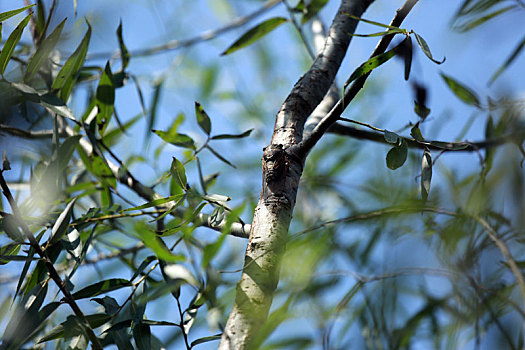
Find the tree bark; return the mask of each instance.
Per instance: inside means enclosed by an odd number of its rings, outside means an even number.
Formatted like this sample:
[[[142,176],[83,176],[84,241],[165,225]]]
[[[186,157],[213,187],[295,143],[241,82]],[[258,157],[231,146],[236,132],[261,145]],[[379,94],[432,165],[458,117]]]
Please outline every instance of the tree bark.
[[[266,320],[272,301],[274,292],[279,280],[280,262],[285,250],[289,225],[291,220],[300,178],[306,156],[303,152],[298,152],[297,145],[302,141],[305,122],[307,118],[322,100],[333,82],[336,74],[344,57],[357,24],[349,15],[360,17],[373,0],[343,0],[338,10],[327,36],[324,48],[319,54],[306,74],[300,78],[283,104],[276,118],[271,144],[264,149],[262,162],[263,172],[263,181],[261,194],[255,211],[246,252],[243,273],[236,289],[236,297],[218,349],[253,349],[262,339],[258,338],[261,328]]]

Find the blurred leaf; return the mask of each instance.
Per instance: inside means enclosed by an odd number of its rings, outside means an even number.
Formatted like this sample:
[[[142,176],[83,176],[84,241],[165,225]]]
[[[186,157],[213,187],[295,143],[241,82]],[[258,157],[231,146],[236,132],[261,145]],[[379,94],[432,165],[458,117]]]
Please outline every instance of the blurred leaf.
[[[222,333],[218,333],[220,334],[216,334],[216,335],[199,338],[193,341],[190,346],[192,348],[197,345],[208,342],[221,339]]]
[[[52,90],[58,90],[62,89],[67,91],[62,91],[60,95],[63,101],[67,101],[67,98],[71,92],[72,82],[80,70],[85,60],[89,45],[91,34],[91,26],[87,22],[88,29],[81,42],[73,53],[66,61],[55,78],[51,87]],[[68,88],[63,89],[65,85]]]
[[[414,111],[420,118],[424,120],[430,114],[431,110],[427,107],[425,105],[421,104],[416,101],[414,101]]]
[[[77,199],[76,197],[70,201],[66,207],[61,213],[55,222],[52,229],[50,238],[48,243],[53,244],[59,241],[66,233],[71,219],[73,207]]]
[[[14,215],[6,213],[2,213],[1,227],[8,237],[14,241],[21,244],[24,240],[22,233],[19,228],[17,221]]]
[[[97,123],[102,134],[109,122],[114,111],[115,95],[115,87],[113,81],[113,76],[111,70],[109,61],[108,61],[100,78],[99,83],[97,87],[96,94],[96,105],[98,108],[97,119]]]
[[[120,22],[116,32],[119,44],[120,52],[121,59],[122,63],[121,71],[124,71],[127,67],[129,63],[130,59],[130,54],[124,42],[122,32],[122,20],[120,20]]]
[[[378,32],[374,33],[366,34],[359,34],[353,33],[355,34],[349,34],[349,35],[357,37],[375,37],[389,35],[395,34],[404,33],[407,31],[403,29],[399,29],[395,28],[397,29],[391,29],[387,31]]]
[[[60,172],[64,171],[67,167],[72,156],[76,148],[77,147],[82,136],[80,135],[75,135],[69,137],[65,139],[59,147],[57,151],[56,166],[58,171]]]
[[[157,110],[160,99],[160,97],[164,82],[164,79],[159,79],[161,80],[157,80],[154,84],[154,90],[150,111],[148,118],[148,126],[146,130],[146,139],[149,139],[150,134],[149,131],[153,129],[156,120],[157,114]]]
[[[12,243],[2,246],[0,246],[0,265],[4,265],[12,261],[11,258],[17,256],[17,255],[20,250],[20,244],[16,243]],[[25,257],[20,257],[26,260],[27,258]]]
[[[94,297],[108,292],[126,287],[128,287],[132,285],[128,280],[124,279],[107,279],[90,285],[72,294],[73,298],[76,300],[86,298]]]
[[[444,57],[442,61],[435,60],[433,57],[429,47],[425,40],[418,34],[414,32],[415,38],[416,36],[416,41],[421,49],[430,60],[437,64],[441,64],[445,62],[446,58]]]
[[[20,40],[24,29],[27,25],[33,13],[31,13],[25,17],[12,32],[6,41],[0,53],[0,74],[3,76],[8,63],[16,46]]]
[[[328,0],[312,0],[304,7],[303,14],[301,21],[301,24],[305,24],[307,22],[312,18],[317,15],[320,10],[328,3]]]
[[[404,60],[404,79],[407,81],[409,78],[411,69],[413,53],[412,40],[410,36],[409,36],[404,40],[405,44],[402,47],[403,56]]]
[[[64,19],[55,29],[50,35],[41,42],[38,48],[32,57],[29,61],[25,71],[24,77],[23,79],[26,83],[32,79],[45,61],[51,54],[59,40],[63,27],[65,23],[66,19]]]
[[[187,135],[179,133],[174,133],[166,132],[158,130],[152,130],[155,134],[162,138],[164,141],[173,145],[185,148],[195,149],[195,144],[192,138]]]
[[[151,350],[151,333],[150,326],[143,323],[144,322],[140,322],[135,324],[133,328],[133,336],[138,350]]]
[[[116,189],[117,181],[113,173],[109,167],[104,159],[97,155],[93,155],[90,159],[90,169],[93,174],[101,181],[101,183]]]
[[[516,58],[520,53],[525,46],[525,35],[520,42],[511,54],[506,60],[502,66],[492,75],[489,81],[489,85],[493,83],[508,67]]]
[[[401,144],[392,148],[387,154],[386,159],[387,167],[392,170],[394,170],[402,166],[405,162],[407,158],[408,150],[407,142],[403,139],[401,139]]]
[[[495,149],[492,147],[486,147],[485,150],[485,160],[484,158],[485,166],[485,174],[489,172],[492,167]],[[495,136],[495,127],[494,125],[492,116],[489,116],[489,117],[485,126],[485,138],[486,140],[490,140],[494,138]]]
[[[44,5],[42,0],[37,0],[37,8],[36,29],[35,27],[37,36],[35,37],[42,38],[44,35],[44,31],[46,28],[46,17]]]
[[[157,236],[146,224],[142,222],[138,222],[135,227],[135,230],[139,238],[144,244],[156,254],[159,259],[164,261],[173,263],[185,261],[185,256],[181,255],[175,255],[161,242]]]
[[[418,121],[411,129],[411,133],[410,133],[413,138],[418,141],[424,141],[424,139],[422,134],[419,128],[419,123]]]
[[[163,204],[171,202],[180,200],[185,195],[183,194],[176,194],[171,196],[163,198],[159,198],[139,206],[134,207],[123,210],[121,211],[124,212],[137,210],[141,210],[149,208],[163,205]]]
[[[435,141],[429,141],[432,146],[442,149],[447,150],[461,150],[466,148],[470,145],[466,144],[457,144],[445,142]]]
[[[203,131],[208,135],[210,134],[211,130],[211,122],[209,117],[199,102],[195,101],[195,112],[198,124]]]
[[[350,77],[345,84],[345,87],[349,85],[353,81],[369,73],[373,70],[389,60],[396,55],[397,48],[394,48],[384,53],[376,56],[369,59],[358,67],[358,68],[354,70]]]
[[[345,14],[349,17],[355,20],[361,21],[366,23],[382,27],[392,29],[401,29],[398,27],[389,25],[374,21],[358,17],[353,15],[347,14]]]
[[[458,26],[454,26],[454,30],[455,29],[460,32],[466,32],[475,28],[492,19],[497,16],[502,14],[508,11],[519,7],[516,5],[509,5],[511,6],[504,7],[478,18],[476,18],[463,24]]]
[[[202,254],[201,266],[206,269],[213,258],[214,258],[219,251],[223,244],[226,236],[226,234],[221,234],[218,239],[214,243],[208,244],[205,245]]]
[[[236,166],[229,161],[212,148],[211,146],[207,145],[206,144],[206,148],[214,155],[220,160],[225,163],[234,168],[236,168]]]
[[[250,29],[249,31],[244,34],[225,50],[221,55],[228,55],[255,42],[282,24],[288,21],[286,18],[280,17],[275,17],[267,20]]]
[[[5,149],[2,154],[2,170],[5,171],[11,170],[10,163],[7,157],[7,153]]]
[[[431,153],[429,149],[425,147],[422,159],[421,178],[421,192],[423,203],[427,200],[429,193],[432,174],[432,162]]]
[[[156,257],[152,255],[151,255],[144,259],[141,264],[135,271],[133,275],[130,279],[130,281],[133,281],[138,275],[142,274],[142,273],[147,266],[152,262],[156,260]]]
[[[441,76],[453,93],[461,100],[467,104],[475,106],[480,108],[480,103],[479,99],[476,95],[471,89],[455,80],[455,79],[441,72]]]
[[[167,264],[164,268],[163,273],[171,280],[182,280],[191,285],[195,287],[199,287],[201,285],[198,281],[194,276],[185,266],[178,264]]]
[[[176,182],[181,188],[185,190],[187,187],[187,181],[184,164],[174,157],[172,157],[172,163],[170,167],[170,173]]]
[[[3,22],[9,18],[10,18],[36,5],[34,4],[27,6],[21,8],[0,13],[0,22]]]
[[[69,315],[66,320],[51,330],[38,341],[38,343],[43,343],[51,340],[63,338],[70,338],[84,333],[81,325],[81,321],[75,316]],[[91,328],[95,329],[103,325],[111,320],[111,316],[104,314],[92,314],[90,315],[86,315],[86,318]]]
[[[235,139],[242,138],[249,136],[253,130],[254,129],[250,129],[240,134],[221,134],[211,137],[212,140],[231,139]]]

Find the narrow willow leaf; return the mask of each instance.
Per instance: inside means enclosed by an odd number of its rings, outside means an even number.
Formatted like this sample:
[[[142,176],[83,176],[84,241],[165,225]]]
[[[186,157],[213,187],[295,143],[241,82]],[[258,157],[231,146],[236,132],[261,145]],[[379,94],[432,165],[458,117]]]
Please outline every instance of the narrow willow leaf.
[[[177,201],[182,198],[185,194],[175,194],[177,195],[169,196],[170,197],[156,199],[145,204],[123,210],[122,212],[125,212],[137,210],[141,210],[145,209],[162,205],[166,203]]]
[[[212,148],[211,146],[207,145],[206,144],[206,148],[220,160],[225,163],[234,168],[236,168],[236,166],[229,161]]]
[[[396,55],[396,47],[382,54],[373,57],[369,59],[361,65],[352,73],[350,77],[345,84],[345,87],[353,81],[369,73],[373,70],[389,60]]]
[[[97,155],[93,155],[89,160],[90,162],[89,166],[89,170],[99,179],[101,183],[112,188],[116,188],[117,184],[117,181],[113,173],[109,167],[104,159]]]
[[[20,40],[22,33],[24,29],[27,25],[33,13],[31,13],[25,17],[12,32],[6,41],[0,53],[0,74],[3,76],[8,63],[16,46]]]
[[[185,148],[195,149],[195,144],[192,138],[187,135],[179,133],[174,133],[166,132],[158,130],[152,130],[155,134],[162,138],[164,141],[174,145],[177,146]]]
[[[401,145],[393,147],[387,154],[386,159],[387,167],[392,170],[394,170],[402,166],[405,162],[407,158],[408,151],[408,147],[406,141],[402,138]]]
[[[475,93],[471,89],[459,82],[453,78],[441,72],[441,76],[447,85],[454,94],[461,100],[467,104],[475,106],[480,108],[480,103],[479,99]]]
[[[184,164],[174,157],[171,158],[173,158],[172,163],[170,167],[170,174],[171,174],[173,178],[180,187],[185,190],[187,187],[187,180]]]
[[[416,101],[414,101],[414,111],[420,118],[424,120],[430,114],[431,110],[427,107],[425,105],[421,104]]]
[[[27,257],[21,256],[23,257],[18,257],[17,255],[20,249],[20,244],[16,243],[13,243],[2,246],[0,246],[0,265],[4,265],[8,263],[13,260],[14,257],[21,258],[22,258],[22,262],[23,261],[27,260]]]
[[[159,259],[169,263],[184,262],[186,258],[182,255],[178,255],[174,254],[160,241],[155,232],[153,232],[144,222],[140,222],[135,225],[135,230],[139,238],[148,248],[152,250]]]
[[[71,315],[72,316],[68,316],[67,320],[55,327],[51,330],[38,341],[38,343],[43,343],[51,340],[63,338],[70,338],[84,333],[80,322],[76,317]],[[95,329],[103,325],[111,320],[111,316],[104,314],[93,314],[91,315],[86,315],[87,321],[91,328]]]
[[[42,65],[49,57],[57,44],[66,20],[65,18],[55,29],[50,35],[41,42],[38,48],[28,63],[23,79],[26,83],[32,79],[38,71]]]
[[[91,34],[91,26],[87,22],[88,29],[82,40],[76,49],[70,57],[66,61],[60,70],[52,84],[51,89],[54,90],[59,90],[63,88],[69,80],[73,80],[76,75],[80,70],[83,64],[88,50]],[[63,95],[60,96],[64,99]],[[70,94],[68,92],[67,96]]]
[[[466,32],[471,30],[496,17],[510,10],[517,8],[517,5],[509,5],[511,6],[504,7],[500,9],[485,15],[481,17],[471,21],[459,26],[454,26],[454,30],[455,29],[460,32]]]
[[[211,137],[212,140],[231,139],[235,139],[242,138],[249,136],[253,130],[254,129],[250,129],[240,134],[221,134]]]
[[[171,280],[183,280],[187,283],[196,287],[199,287],[200,283],[198,281],[190,271],[185,266],[178,264],[167,264],[163,271],[166,276]]]
[[[364,22],[370,24],[386,28],[393,29],[399,29],[401,28],[397,27],[381,23],[370,20],[369,20],[352,15],[348,14],[344,14],[351,18],[356,20]]]
[[[418,122],[411,128],[411,132],[410,133],[413,138],[418,141],[424,141],[424,140],[423,136],[419,127],[419,122]]]
[[[387,130],[385,130],[384,133],[384,137],[387,142],[391,144],[396,144],[396,146],[399,142],[400,137],[395,133]]]
[[[130,59],[130,54],[125,44],[123,39],[122,28],[122,20],[121,20],[117,29],[117,36],[119,44],[121,58],[122,64],[121,71],[124,71],[127,67],[129,63]]]
[[[349,34],[349,35],[357,37],[375,37],[389,35],[403,33],[406,31],[402,29],[391,29],[391,30],[379,32],[368,34]]]
[[[104,131],[114,111],[115,93],[115,87],[113,81],[113,74],[112,74],[109,61],[108,61],[102,74],[97,87],[96,94],[96,104],[98,108],[97,119],[97,123],[101,131]]]
[[[208,342],[218,340],[220,340],[222,336],[222,333],[221,333],[211,336],[210,336],[199,338],[195,340],[192,342],[190,347],[192,348],[197,345]]]
[[[485,165],[485,174],[489,172],[492,166],[494,155],[494,151],[495,151],[494,147],[488,147],[486,148],[485,149],[485,157],[484,161]],[[490,140],[494,137],[496,132],[492,116],[489,116],[485,128],[485,138],[486,140]]]
[[[488,84],[492,84],[507,68],[516,58],[520,53],[525,46],[525,35],[520,42],[511,54],[506,60],[503,64],[491,77]]]
[[[415,38],[416,36],[416,41],[421,49],[430,60],[437,64],[441,64],[445,62],[446,58],[444,57],[442,61],[439,61],[433,58],[432,54],[428,45],[424,39],[418,34],[414,32]]]
[[[86,287],[76,292],[72,295],[75,300],[93,297],[119,289],[131,286],[131,284],[128,280],[124,279],[107,279],[93,284]]]
[[[27,9],[31,8],[32,7],[36,5],[34,4],[32,5],[26,6],[21,8],[5,12],[1,13],[0,14],[0,22],[2,22],[22,12]]]
[[[405,44],[403,47],[404,65],[404,77],[405,81],[408,81],[410,74],[412,62],[413,54],[412,40],[410,36],[409,36],[404,40]]]
[[[427,199],[429,194],[432,174],[432,162],[431,153],[429,149],[425,147],[422,159],[421,174],[421,195],[424,203]]]
[[[66,233],[69,226],[72,214],[73,208],[77,198],[75,198],[70,202],[69,202],[65,209],[61,213],[55,222],[52,229],[51,234],[49,241],[52,244],[58,242]]]
[[[210,134],[211,130],[211,121],[208,115],[200,104],[199,102],[195,101],[195,109],[196,117],[198,124],[203,131],[208,135]]]
[[[148,126],[146,130],[146,134],[144,138],[149,139],[150,134],[149,131],[150,130],[154,127],[157,115],[157,110],[159,103],[162,90],[165,79],[161,79],[154,82],[154,91],[151,104],[150,112],[148,116]]]
[[[49,109],[53,112],[57,114],[67,118],[71,120],[76,121],[73,113],[69,107],[58,97],[49,93],[40,96],[39,103],[43,106]]]
[[[120,307],[117,302],[115,298],[107,296],[103,297],[105,298],[93,298],[89,300],[94,301],[103,306],[106,314],[109,315],[113,315],[120,311]]]
[[[1,223],[0,227],[9,238],[15,242],[20,243],[24,241],[24,238],[14,215],[6,213],[3,213],[2,216]]]
[[[156,260],[156,257],[152,255],[151,255],[144,259],[140,265],[135,271],[133,275],[130,279],[130,282],[134,280],[138,275],[142,274],[142,273],[147,266],[152,262]]]
[[[138,350],[152,350],[152,341],[151,343],[152,338],[151,333],[150,326],[140,322],[134,324],[133,331],[133,337]]]
[[[252,28],[238,39],[224,51],[221,55],[228,55],[255,42],[264,36],[269,33],[282,24],[288,21],[286,18],[280,17],[276,17],[267,20],[263,22]]]

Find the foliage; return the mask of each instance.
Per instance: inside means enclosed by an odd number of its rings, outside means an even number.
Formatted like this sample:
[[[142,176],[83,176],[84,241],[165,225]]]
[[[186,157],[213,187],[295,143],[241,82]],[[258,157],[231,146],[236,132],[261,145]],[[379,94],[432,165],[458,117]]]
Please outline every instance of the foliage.
[[[99,24],[93,19],[76,18],[84,32],[64,49],[70,19],[59,18],[53,4],[38,0],[37,4],[0,13],[0,21],[13,24],[0,52],[0,131],[4,153],[0,179],[5,200],[0,201],[0,263],[3,269],[1,282],[13,292],[0,294],[0,315],[3,334],[0,349],[46,346],[76,349],[109,347],[146,349],[216,347],[232,304],[248,227],[257,199],[260,180],[260,145],[266,144],[282,96],[266,87],[260,92],[257,86],[226,88],[216,81],[228,74],[229,64],[203,59],[209,52],[190,51],[179,72],[169,67],[158,76],[141,76],[135,60],[174,48],[166,45],[134,51],[127,48],[126,21],[120,21],[114,37],[119,53],[97,57],[91,47]],[[489,78],[473,84],[449,72],[443,60],[435,59],[426,40],[414,31],[350,15],[350,19],[385,28],[384,32],[351,35],[372,40],[389,35],[400,37],[387,52],[360,61],[349,74],[343,89],[353,82],[395,65],[393,58],[402,58],[403,68],[398,75],[411,83],[403,88],[414,95],[413,115],[400,117],[401,122],[380,127],[342,116],[338,123],[342,136],[323,138],[309,156],[304,171],[272,313],[255,341],[262,349],[345,348],[408,348],[418,343],[441,349],[498,342],[509,348],[523,348],[523,325],[525,296],[523,231],[525,206],[523,169],[525,129],[522,100],[480,88],[486,82],[495,82],[517,60],[525,42],[518,34],[515,48]],[[313,41],[305,31],[333,1],[301,1],[281,7],[282,14],[252,24],[220,43],[219,52],[233,60],[243,54],[255,54],[257,82],[278,74],[277,56]],[[435,106],[425,96],[436,87],[424,85],[420,69],[410,70],[418,51],[426,61],[440,65],[435,81],[450,92],[452,108],[475,115],[462,132],[451,122],[454,130],[438,141]],[[479,29],[497,17],[517,13],[523,18],[523,1],[464,0],[450,25],[461,33]],[[170,84],[187,89],[182,113],[166,115]],[[294,30],[290,43],[268,49],[269,41],[283,34],[285,29]],[[216,39],[258,16],[250,16],[244,21],[235,21],[210,35]],[[461,141],[474,122],[481,142]],[[365,98],[355,100],[356,110],[378,112]],[[382,92],[369,88],[362,93],[378,100]],[[190,46],[210,39],[209,33],[183,45]],[[463,159],[450,162],[444,159],[461,151]],[[22,141],[31,152],[16,151]],[[480,165],[463,166],[477,159]],[[133,103],[137,114],[128,113]],[[301,328],[305,321],[314,326]]]

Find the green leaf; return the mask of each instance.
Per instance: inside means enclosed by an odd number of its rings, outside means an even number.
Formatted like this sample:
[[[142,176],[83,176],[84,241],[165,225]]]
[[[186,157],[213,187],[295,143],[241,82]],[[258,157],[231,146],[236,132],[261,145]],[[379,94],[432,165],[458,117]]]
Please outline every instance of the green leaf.
[[[109,186],[115,189],[117,185],[117,181],[113,173],[109,167],[104,159],[97,155],[93,155],[90,159],[90,171],[99,179],[102,184]]]
[[[403,44],[404,64],[404,79],[407,81],[409,78],[411,69],[413,54],[412,40],[410,36],[406,36],[408,37],[404,40],[405,44],[404,46]]]
[[[387,167],[392,170],[394,170],[402,166],[405,162],[407,158],[408,150],[407,142],[403,139],[401,139],[401,144],[392,148],[387,154],[386,159]]]
[[[414,101],[414,111],[420,118],[424,120],[430,114],[431,110],[427,107],[425,105],[421,104],[416,101]]]
[[[479,99],[475,93],[471,89],[459,82],[453,78],[441,72],[441,76],[447,85],[454,94],[461,100],[467,104],[475,106],[480,108],[480,103]]]
[[[490,13],[466,23],[459,26],[454,26],[454,29],[460,32],[466,32],[471,30],[496,17],[497,16],[502,14],[510,10],[517,8],[517,6],[515,5],[509,5],[511,6],[504,7],[500,9]]]
[[[108,61],[100,78],[99,83],[97,87],[96,94],[96,105],[98,108],[97,118],[97,122],[99,129],[103,132],[108,124],[114,111],[115,93],[115,87],[113,81],[113,74],[112,74],[109,61]]]
[[[76,76],[83,64],[85,60],[89,45],[91,34],[91,27],[88,22],[88,29],[82,40],[76,49],[70,57],[66,61],[60,70],[52,84],[51,89],[54,90],[58,90],[63,89],[65,85],[70,86],[72,84],[66,84],[66,83],[74,80]],[[61,94],[61,97],[65,102],[71,90],[66,93]]]
[[[419,127],[419,122],[418,122],[411,128],[411,132],[410,133],[413,138],[418,141],[424,141],[424,139]]]
[[[355,34],[349,34],[349,35],[357,37],[375,37],[389,35],[396,34],[405,33],[405,30],[403,29],[391,29],[387,31],[378,32],[369,34],[359,34],[353,33]]]
[[[502,66],[492,75],[489,81],[489,84],[492,84],[507,68],[516,58],[520,53],[525,46],[525,35],[520,42],[511,54],[506,60]]]
[[[148,126],[146,130],[146,139],[149,139],[150,134],[149,132],[154,126],[156,120],[157,112],[157,107],[158,107],[163,86],[165,79],[161,79],[154,82],[154,91],[152,99],[151,107],[150,112],[148,116]]]
[[[12,243],[0,247],[0,265],[4,265],[12,261],[11,257],[16,257],[20,249],[20,244],[18,243]],[[26,258],[28,257],[20,257],[24,260],[28,259]]]
[[[485,148],[485,160],[484,158],[485,166],[485,175],[491,169],[493,161],[495,150],[493,147],[489,147]],[[485,138],[486,140],[490,140],[494,137],[496,132],[492,116],[489,116],[489,117],[485,126]]]
[[[21,231],[20,230],[16,219],[14,215],[6,213],[3,213],[2,216],[3,216],[1,222],[1,228],[6,234],[6,235],[14,241],[18,243],[24,242],[24,238]]]
[[[431,153],[429,149],[425,147],[422,159],[421,178],[421,194],[423,202],[427,200],[429,193],[432,174],[432,162]]]
[[[186,148],[195,149],[195,144],[192,138],[187,135],[179,133],[174,133],[166,132],[158,130],[152,130],[155,134],[162,138],[165,142],[181,147]]]
[[[170,167],[170,173],[176,182],[182,189],[186,189],[187,185],[187,181],[184,164],[182,163],[174,157],[171,158],[173,158],[172,163]]]
[[[27,25],[33,13],[31,13],[25,17],[12,32],[6,41],[0,53],[0,74],[3,76],[8,63],[16,46],[20,40],[22,33],[24,29]]]
[[[199,281],[195,278],[193,274],[187,268],[180,264],[168,264],[164,267],[163,272],[169,280],[182,280],[191,285],[198,288],[200,285]]]
[[[28,9],[36,5],[34,4],[32,5],[26,6],[18,9],[12,10],[6,12],[0,13],[0,22],[3,22],[9,18],[10,18],[22,12],[27,9]]]
[[[182,198],[185,194],[174,194],[176,195],[168,196],[170,197],[156,199],[142,205],[141,205],[123,210],[122,212],[132,211],[137,210],[141,210],[145,209],[162,205],[173,201],[177,201]]]
[[[128,66],[130,59],[130,54],[124,42],[122,32],[122,20],[120,20],[120,22],[116,32],[119,44],[122,66],[121,71],[124,71],[127,66]]]
[[[216,335],[199,338],[195,340],[192,342],[190,347],[192,348],[197,345],[208,342],[216,340],[220,340],[222,336],[222,333],[218,333],[220,334],[216,334]]]
[[[429,47],[425,40],[418,34],[414,32],[414,34],[416,38],[416,40],[419,46],[428,58],[432,61],[437,64],[441,64],[445,62],[446,58],[444,57],[442,61],[435,60],[433,57]]]
[[[211,146],[207,145],[206,144],[206,148],[220,160],[225,163],[234,168],[236,168],[236,166],[229,161],[212,148]]]
[[[75,300],[93,297],[119,289],[131,286],[131,284],[128,280],[124,279],[107,279],[93,284],[86,287],[76,292],[72,295]]]
[[[175,255],[160,241],[155,232],[153,232],[144,222],[140,222],[135,225],[135,230],[139,238],[146,246],[154,252],[159,259],[168,262],[180,262],[185,261],[185,257],[182,255]]]
[[[67,138],[59,147],[57,151],[57,155],[56,162],[57,170],[60,172],[64,171],[67,167],[70,160],[82,136],[80,135],[75,135]]]
[[[354,70],[350,77],[345,84],[345,87],[349,85],[353,81],[369,73],[373,70],[389,60],[396,55],[397,47],[382,54],[373,57],[369,59],[358,67],[358,68]]]
[[[107,315],[115,315],[120,309],[118,303],[115,298],[107,296],[103,297],[105,298],[94,298],[90,300],[94,301],[103,306]]]
[[[38,343],[41,343],[56,339],[65,338],[70,338],[84,333],[81,325],[81,321],[75,316],[71,315],[66,318],[68,319],[55,327],[39,340]],[[90,327],[94,329],[99,327],[103,325],[111,320],[111,316],[104,314],[94,314],[90,315],[86,315],[86,318]]]
[[[55,222],[53,226],[49,242],[51,244],[58,242],[66,233],[69,226],[72,214],[73,208],[77,198],[75,198],[71,201],[70,201],[66,207],[61,213]]]
[[[135,271],[133,275],[130,279],[130,281],[133,281],[138,275],[142,274],[142,273],[147,266],[152,262],[156,260],[156,257],[152,255],[151,255],[144,259],[141,264]]]
[[[134,324],[133,331],[133,336],[138,350],[151,350],[151,333],[150,326],[143,323],[143,322],[139,322]]]
[[[310,20],[312,18],[317,15],[317,14],[328,2],[328,0],[313,0],[309,2],[309,4],[304,8],[303,15],[303,16],[300,23],[304,24]]]
[[[255,42],[282,24],[288,21],[286,18],[280,17],[276,17],[267,20],[263,22],[252,28],[238,39],[224,51],[221,55],[228,55]]]
[[[43,40],[40,44],[38,48],[28,63],[23,79],[26,83],[32,79],[38,71],[46,59],[48,59],[50,55],[54,49],[59,39],[66,20],[65,18],[47,38]]]
[[[210,134],[211,130],[211,122],[209,117],[199,102],[195,101],[195,111],[198,124],[203,131],[208,135]]]
[[[43,106],[48,108],[52,111],[58,114],[71,120],[76,121],[73,113],[65,103],[58,97],[54,95],[48,93],[41,96],[39,103]]]
[[[392,29],[401,29],[398,27],[389,25],[374,21],[370,20],[369,20],[345,13],[347,16],[355,20],[362,21],[366,23],[382,27]]]
[[[254,129],[250,129],[240,134],[221,134],[211,137],[212,140],[231,139],[237,139],[246,137],[250,135],[253,130]]]

